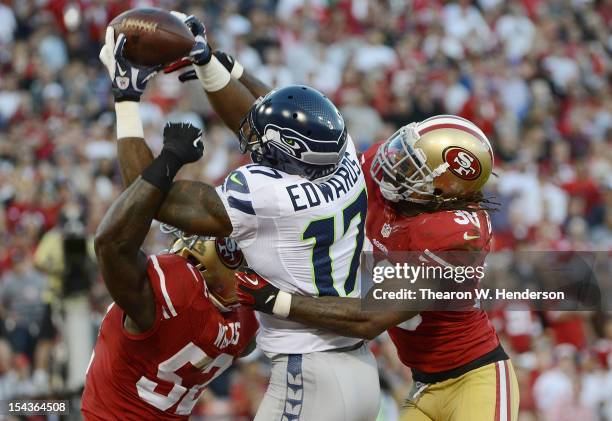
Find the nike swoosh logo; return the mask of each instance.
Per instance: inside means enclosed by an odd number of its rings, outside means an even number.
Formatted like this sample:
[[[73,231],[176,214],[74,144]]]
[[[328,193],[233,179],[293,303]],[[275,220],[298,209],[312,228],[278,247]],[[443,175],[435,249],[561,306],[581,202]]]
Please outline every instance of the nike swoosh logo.
[[[464,240],[468,241],[480,238],[480,236],[478,235],[475,236],[469,235],[466,231],[463,236]]]
[[[267,304],[269,302],[275,298],[274,294],[273,296],[272,294],[266,301],[265,303]]]
[[[234,173],[230,176],[230,180],[239,185],[243,186],[243,184],[237,177],[239,176],[235,173]]]

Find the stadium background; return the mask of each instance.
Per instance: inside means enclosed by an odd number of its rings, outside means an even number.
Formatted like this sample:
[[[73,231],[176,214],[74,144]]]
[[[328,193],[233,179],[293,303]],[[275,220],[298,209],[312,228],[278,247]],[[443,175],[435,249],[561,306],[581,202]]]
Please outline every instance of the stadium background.
[[[122,188],[115,158],[114,117],[108,77],[97,58],[106,23],[129,7],[152,5],[194,14],[205,21],[213,45],[235,55],[243,65],[272,86],[305,82],[328,94],[339,106],[360,149],[388,136],[400,125],[442,113],[458,114],[472,120],[486,132],[495,147],[497,177],[490,180],[489,189],[504,206],[493,217],[496,250],[611,250],[612,240],[612,100],[611,92],[612,2],[608,0],[509,1],[489,0],[449,2],[430,0],[309,0],[191,1],[1,0],[0,13],[0,399],[37,396],[73,399],[75,405],[95,336],[109,299],[90,254],[90,239],[104,212]],[[527,310],[520,312],[497,311],[492,315],[507,350],[512,354],[521,386],[521,421],[612,420],[612,319],[609,313],[539,313]],[[212,113],[197,82],[181,85],[174,75],[162,75],[151,82],[141,106],[147,142],[159,151],[162,125],[167,120],[187,120],[206,128],[205,159],[184,169],[180,177],[216,182],[246,158],[238,154],[237,141]],[[237,365],[205,392],[194,420],[251,419],[265,389],[268,369],[264,358],[256,355]],[[372,341],[386,394],[381,420],[393,420],[410,384],[410,372],[399,363],[388,337]],[[150,253],[167,247],[166,239],[154,229],[145,246]]]

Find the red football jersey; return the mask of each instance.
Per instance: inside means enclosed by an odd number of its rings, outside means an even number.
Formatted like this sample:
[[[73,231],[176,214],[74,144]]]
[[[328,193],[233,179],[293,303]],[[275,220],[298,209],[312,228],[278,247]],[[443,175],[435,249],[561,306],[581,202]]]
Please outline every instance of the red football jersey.
[[[116,305],[112,304],[102,323],[98,339],[87,374],[82,406],[82,411],[86,420],[180,420],[187,419],[203,389],[233,363],[234,359],[240,355],[255,336],[258,326],[253,311],[240,307],[234,311],[223,314],[214,306],[200,272],[180,256],[168,254],[149,257],[147,272],[155,295],[157,317],[154,325],[149,331],[142,334],[130,334],[124,327],[124,312]]]
[[[464,251],[478,252],[483,260],[490,248],[491,236],[491,228],[487,212],[445,211],[425,213],[410,217],[398,213],[383,196],[370,173],[371,164],[379,145],[378,143],[364,153],[362,160],[362,166],[368,190],[368,214],[366,224],[366,235],[373,245],[375,255],[384,256],[394,252],[422,252],[427,260],[435,259],[435,252]],[[499,344],[497,335],[485,312],[477,309],[473,311],[424,311],[410,320],[387,330],[397,349],[400,360],[406,365],[425,373],[436,373],[460,367],[494,350]],[[388,260],[394,260],[392,255]],[[474,261],[466,264],[473,265]]]

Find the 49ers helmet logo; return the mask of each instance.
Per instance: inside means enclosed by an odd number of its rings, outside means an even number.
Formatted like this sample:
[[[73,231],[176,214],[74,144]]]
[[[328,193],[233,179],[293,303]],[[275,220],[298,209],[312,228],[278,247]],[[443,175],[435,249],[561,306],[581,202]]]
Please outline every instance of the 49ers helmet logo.
[[[241,251],[234,240],[228,237],[223,238],[216,238],[215,243],[216,251],[219,258],[224,265],[231,269],[235,269],[239,267],[242,263],[244,258]]]
[[[481,173],[481,163],[475,155],[466,149],[456,146],[447,147],[443,152],[443,160],[449,164],[449,170],[458,177],[465,180],[473,180],[478,178]]]

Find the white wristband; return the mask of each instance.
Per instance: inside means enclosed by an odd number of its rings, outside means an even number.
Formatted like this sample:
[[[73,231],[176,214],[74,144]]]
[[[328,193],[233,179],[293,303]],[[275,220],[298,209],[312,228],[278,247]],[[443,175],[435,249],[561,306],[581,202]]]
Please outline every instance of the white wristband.
[[[132,137],[144,138],[144,131],[139,112],[139,103],[132,101],[115,102],[117,134],[117,139]]]
[[[279,291],[273,309],[273,314],[286,319],[289,315],[291,306],[292,295],[288,293],[283,291]]]
[[[234,60],[234,64],[232,68],[231,75],[234,79],[238,80],[243,75],[244,69],[242,65],[236,60]]]
[[[213,55],[211,58],[210,62],[202,66],[194,66],[198,78],[206,91],[211,92],[215,92],[220,90],[226,86],[231,80],[231,73],[221,64],[217,58]]]

